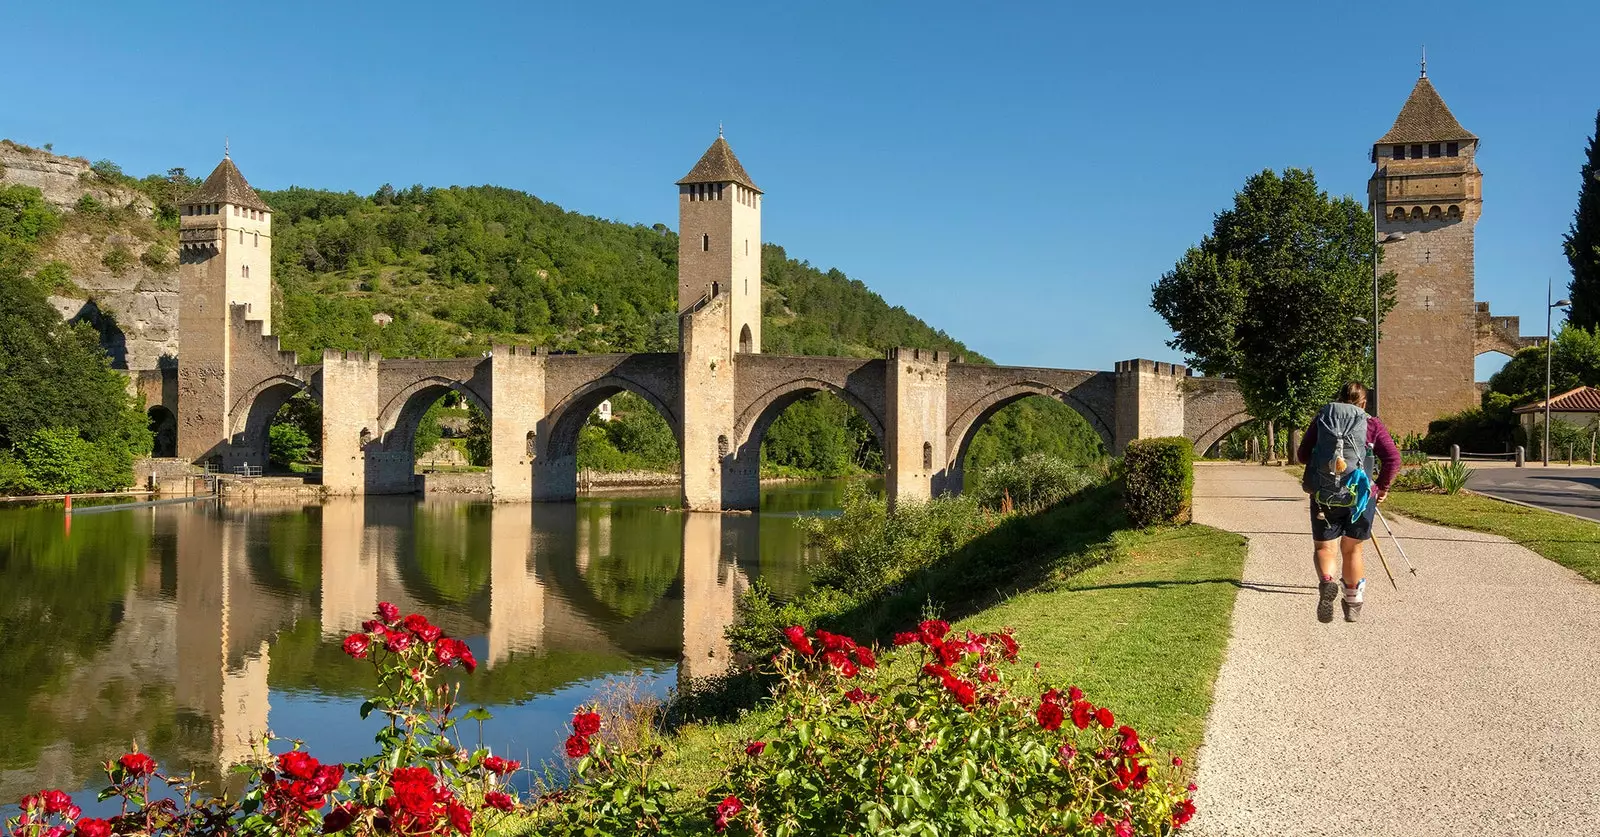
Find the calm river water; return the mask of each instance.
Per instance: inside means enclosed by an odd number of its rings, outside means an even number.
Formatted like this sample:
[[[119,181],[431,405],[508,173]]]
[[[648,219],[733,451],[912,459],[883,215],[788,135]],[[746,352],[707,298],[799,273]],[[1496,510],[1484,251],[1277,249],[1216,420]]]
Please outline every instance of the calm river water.
[[[74,516],[68,535],[59,505],[0,509],[0,804],[11,808],[22,794],[51,786],[74,792],[100,787],[99,765],[137,743],[165,766],[215,777],[265,729],[282,738],[304,738],[321,759],[352,760],[371,751],[376,719],[360,722],[357,710],[373,682],[367,664],[345,658],[339,643],[385,600],[426,615],[471,646],[481,666],[464,684],[465,702],[493,710],[485,741],[497,751],[531,764],[555,759],[570,712],[612,677],[635,673],[649,690],[664,694],[681,674],[697,676],[721,671],[729,656],[721,634],[733,615],[735,597],[759,577],[781,595],[798,591],[807,581],[799,517],[838,508],[846,483],[827,481],[765,487],[761,513],[748,516],[687,515],[654,510],[676,498],[665,496],[596,497],[569,504],[498,505],[447,499],[384,498],[276,506],[200,503]]]

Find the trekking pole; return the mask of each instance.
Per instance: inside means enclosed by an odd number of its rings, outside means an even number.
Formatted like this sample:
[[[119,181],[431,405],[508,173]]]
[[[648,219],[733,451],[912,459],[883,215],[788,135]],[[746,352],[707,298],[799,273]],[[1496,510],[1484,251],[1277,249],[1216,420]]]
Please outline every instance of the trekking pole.
[[[1398,586],[1381,549],[1378,537],[1373,537],[1372,540],[1376,552],[1384,568],[1393,588],[1398,592]]]
[[[1401,543],[1395,535],[1387,520],[1383,515],[1380,508],[1376,509],[1377,515],[1405,561],[1409,571],[1413,576],[1417,576],[1417,571],[1410,561]]]

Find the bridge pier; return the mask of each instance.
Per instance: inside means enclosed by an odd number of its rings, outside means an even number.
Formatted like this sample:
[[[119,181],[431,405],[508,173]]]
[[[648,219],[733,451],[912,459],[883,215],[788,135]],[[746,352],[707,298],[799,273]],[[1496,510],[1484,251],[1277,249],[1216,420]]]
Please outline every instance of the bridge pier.
[[[731,335],[727,326],[730,298],[713,288],[712,294],[680,316],[680,386],[682,506],[690,511],[719,511],[749,499],[748,472],[754,468],[758,480],[759,464],[737,462],[735,396],[736,367]],[[725,496],[725,475],[728,489],[739,485],[735,496]]]
[[[891,510],[899,503],[924,502],[945,491],[947,484],[947,390],[948,368],[951,358],[949,353],[898,347],[888,352],[884,388],[887,410],[884,441],[885,483],[888,504]]]
[[[490,419],[492,459],[490,469],[491,493],[495,501],[524,501],[535,499],[537,493],[536,480],[539,427],[546,413],[545,394],[547,354],[543,349],[537,352],[521,347],[497,346],[492,349],[490,372]],[[575,483],[570,488],[575,497]]]
[[[383,456],[378,415],[378,371],[380,356],[376,353],[348,352],[324,350],[321,389],[323,394],[323,485],[329,494],[395,493],[390,489],[397,479],[393,463]],[[408,491],[412,476],[408,471],[404,476]]]

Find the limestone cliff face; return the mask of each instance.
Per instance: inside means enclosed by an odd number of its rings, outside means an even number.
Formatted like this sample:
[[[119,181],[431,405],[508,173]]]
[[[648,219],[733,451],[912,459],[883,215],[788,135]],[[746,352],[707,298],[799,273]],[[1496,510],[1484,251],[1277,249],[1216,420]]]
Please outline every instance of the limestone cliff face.
[[[61,263],[68,280],[50,300],[65,319],[86,319],[98,329],[114,366],[132,371],[155,369],[176,357],[178,302],[177,256],[173,232],[159,229],[154,222],[154,205],[145,194],[99,179],[85,159],[60,156],[0,139],[0,184],[28,186],[39,189],[45,200],[63,214],[63,229],[40,250],[39,264]],[[80,211],[79,202],[88,195],[101,207],[95,212]]]

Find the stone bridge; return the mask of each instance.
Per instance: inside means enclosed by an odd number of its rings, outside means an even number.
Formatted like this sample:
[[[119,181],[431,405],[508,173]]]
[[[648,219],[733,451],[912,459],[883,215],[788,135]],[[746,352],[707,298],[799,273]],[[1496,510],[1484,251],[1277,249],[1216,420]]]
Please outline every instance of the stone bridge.
[[[1232,381],[1189,377],[1182,366],[1135,359],[1104,371],[973,365],[941,352],[898,347],[879,359],[772,356],[761,354],[760,192],[721,137],[678,185],[680,195],[679,272],[680,349],[678,353],[573,355],[498,346],[478,358],[427,360],[327,351],[319,364],[302,365],[271,336],[271,212],[227,157],[180,209],[180,357],[176,368],[141,373],[138,382],[149,405],[175,424],[176,455],[191,462],[212,461],[226,469],[267,463],[269,424],[288,398],[303,391],[322,403],[323,485],[332,494],[395,494],[415,491],[413,444],[422,414],[447,391],[456,391],[488,417],[492,439],[491,489],[496,500],[571,500],[577,495],[577,436],[597,404],[624,390],[642,397],[664,416],[680,444],[683,504],[691,509],[753,508],[759,503],[760,446],[771,423],[795,400],[817,392],[833,392],[861,413],[883,447],[890,502],[924,499],[964,487],[963,461],[976,431],[1005,405],[1033,394],[1056,399],[1080,413],[1112,453],[1139,437],[1187,435],[1202,452],[1248,418]]]

